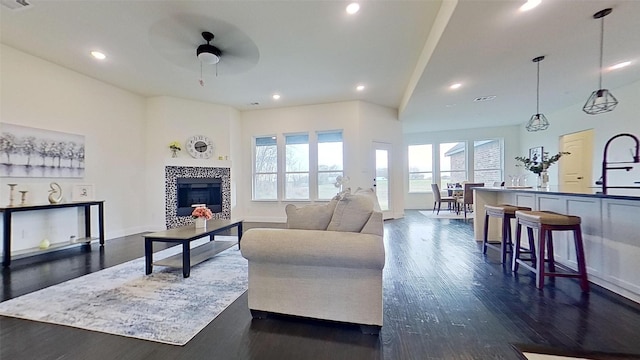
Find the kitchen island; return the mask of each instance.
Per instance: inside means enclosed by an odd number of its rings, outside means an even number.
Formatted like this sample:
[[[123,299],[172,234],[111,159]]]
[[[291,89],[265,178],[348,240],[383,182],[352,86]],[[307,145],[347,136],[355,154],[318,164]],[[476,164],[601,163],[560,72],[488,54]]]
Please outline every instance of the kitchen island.
[[[583,238],[586,256],[586,263],[590,281],[640,303],[640,195],[623,195],[601,194],[598,189],[593,189],[588,192],[564,192],[557,188],[546,190],[531,188],[509,188],[486,187],[474,189],[474,203],[477,211],[474,212],[474,238],[480,242],[483,237],[483,228],[485,220],[484,204],[508,204],[530,207],[534,210],[547,210],[581,217]],[[561,233],[554,233],[554,250],[555,260],[576,270],[575,253],[571,237]],[[490,218],[489,240],[500,240],[500,219]]]

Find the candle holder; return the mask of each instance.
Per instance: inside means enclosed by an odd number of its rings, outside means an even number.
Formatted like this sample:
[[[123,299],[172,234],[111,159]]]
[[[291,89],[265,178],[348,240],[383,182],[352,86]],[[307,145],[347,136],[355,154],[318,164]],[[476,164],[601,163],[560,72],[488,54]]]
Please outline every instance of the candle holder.
[[[26,194],[29,192],[26,190],[23,190],[19,191],[21,194],[21,201],[20,205],[25,205],[26,201]]]
[[[7,184],[10,188],[10,195],[9,202],[9,206],[13,206],[14,204],[15,186],[16,188],[17,184]]]

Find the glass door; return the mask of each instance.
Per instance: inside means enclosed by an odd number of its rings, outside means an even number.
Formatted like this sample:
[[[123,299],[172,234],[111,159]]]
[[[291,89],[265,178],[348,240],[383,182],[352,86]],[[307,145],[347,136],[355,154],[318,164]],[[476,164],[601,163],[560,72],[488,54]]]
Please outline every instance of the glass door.
[[[374,158],[375,162],[374,166],[375,172],[373,179],[373,186],[376,192],[380,207],[383,212],[383,218],[386,219],[392,218],[390,202],[390,170],[389,172],[390,153],[391,145],[386,143],[375,142],[373,143],[374,153]]]

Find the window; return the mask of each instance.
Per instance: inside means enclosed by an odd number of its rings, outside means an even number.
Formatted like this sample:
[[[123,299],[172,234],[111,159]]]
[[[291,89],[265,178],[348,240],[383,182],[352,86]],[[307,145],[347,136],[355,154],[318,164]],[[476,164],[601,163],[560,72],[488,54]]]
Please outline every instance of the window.
[[[409,192],[426,192],[431,191],[431,185],[433,182],[433,169],[432,162],[433,156],[431,144],[425,144],[423,145],[412,145],[408,146],[409,187]]]
[[[495,139],[493,140],[486,140],[474,141],[474,182],[486,183],[484,185],[493,185],[494,182],[501,182],[503,178],[502,157],[502,141]]]
[[[342,132],[317,133],[318,151],[318,168],[317,172],[318,186],[318,199],[330,199],[336,194],[337,190],[335,186],[337,176],[344,176],[343,169],[343,147]]]
[[[309,199],[309,138],[308,134],[300,134],[296,135],[285,135],[285,199],[293,200],[294,199]]]
[[[466,163],[466,142],[459,142],[455,143],[444,143],[440,144],[440,189],[447,189],[447,184],[452,183],[450,184],[460,183],[467,180]]]
[[[277,191],[278,158],[277,141],[275,136],[259,137],[255,139],[254,179],[253,184],[253,198],[257,200],[277,200],[278,196]]]

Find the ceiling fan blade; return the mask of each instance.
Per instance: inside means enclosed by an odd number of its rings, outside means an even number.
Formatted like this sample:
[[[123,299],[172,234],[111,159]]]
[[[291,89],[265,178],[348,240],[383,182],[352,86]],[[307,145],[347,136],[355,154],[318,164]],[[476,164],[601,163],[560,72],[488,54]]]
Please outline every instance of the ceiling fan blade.
[[[195,72],[200,72],[199,62],[196,56],[196,50],[199,45],[206,43],[201,34],[205,31],[213,33],[214,37],[210,44],[219,48],[222,53],[218,69],[220,75],[234,74],[246,71],[258,64],[259,52],[257,47],[249,37],[233,25],[221,20],[195,14],[180,13],[158,21],[152,26],[149,32],[149,39],[152,46],[161,56],[174,64]]]

